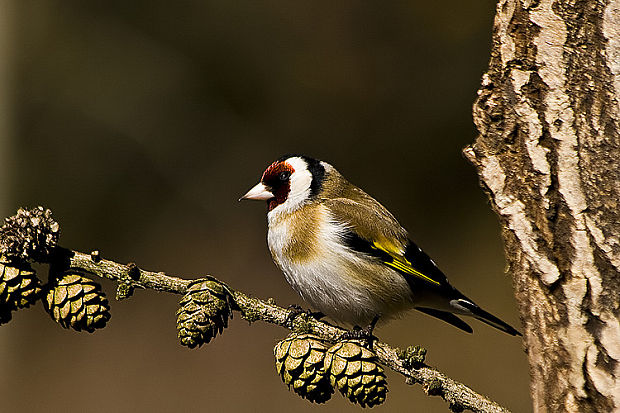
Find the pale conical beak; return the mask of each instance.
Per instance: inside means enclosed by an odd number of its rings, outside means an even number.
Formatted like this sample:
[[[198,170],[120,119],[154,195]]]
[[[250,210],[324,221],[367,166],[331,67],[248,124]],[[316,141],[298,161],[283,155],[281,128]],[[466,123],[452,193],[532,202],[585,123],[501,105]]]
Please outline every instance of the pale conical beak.
[[[250,200],[268,200],[274,198],[273,193],[268,190],[266,186],[262,183],[259,183],[251,189],[244,195],[238,201],[249,199]]]

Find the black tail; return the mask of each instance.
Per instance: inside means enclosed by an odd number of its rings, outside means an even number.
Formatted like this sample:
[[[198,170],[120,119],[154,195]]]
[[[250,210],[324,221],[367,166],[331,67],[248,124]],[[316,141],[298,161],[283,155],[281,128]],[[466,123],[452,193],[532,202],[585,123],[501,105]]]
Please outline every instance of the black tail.
[[[453,305],[462,307],[470,311],[472,316],[481,321],[489,325],[514,336],[523,336],[520,332],[508,324],[486,311],[482,309],[474,303],[467,299],[457,299],[455,304]]]
[[[429,308],[421,307],[414,308],[419,311],[432,316],[440,319],[464,331],[469,333],[473,333],[473,329],[465,322],[452,313],[447,312]]]

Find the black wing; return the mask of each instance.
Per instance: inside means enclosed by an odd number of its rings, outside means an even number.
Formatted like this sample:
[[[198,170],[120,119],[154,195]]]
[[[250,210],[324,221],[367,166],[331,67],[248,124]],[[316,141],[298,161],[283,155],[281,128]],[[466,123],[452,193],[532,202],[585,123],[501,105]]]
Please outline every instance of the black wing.
[[[404,276],[414,291],[421,286],[442,290],[446,289],[453,290],[453,288],[448,282],[446,277],[429,256],[420,249],[416,244],[409,240],[404,252],[396,250],[390,245],[385,245],[378,242],[372,242],[360,236],[350,229],[344,236],[344,240],[348,247],[356,251],[361,252],[376,258],[386,265],[397,271]]]

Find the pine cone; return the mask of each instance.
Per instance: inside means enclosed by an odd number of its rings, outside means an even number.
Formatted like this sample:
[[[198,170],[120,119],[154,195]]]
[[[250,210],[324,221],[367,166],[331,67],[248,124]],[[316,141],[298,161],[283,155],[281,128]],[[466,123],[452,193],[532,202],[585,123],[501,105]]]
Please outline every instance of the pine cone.
[[[91,334],[95,329],[104,328],[110,317],[108,302],[99,284],[78,274],[69,272],[57,279],[53,280],[44,302],[46,309],[53,319],[65,328],[71,328],[77,331],[85,330]]]
[[[363,407],[372,407],[385,401],[387,391],[387,386],[383,368],[377,364],[375,353],[351,340],[338,342],[327,351],[324,362],[325,370],[329,372],[332,386],[338,388],[341,393],[354,403],[358,403]]]
[[[233,317],[230,306],[231,295],[219,282],[203,279],[194,281],[190,284],[185,295],[180,302],[180,307],[177,313],[177,321],[178,337],[182,345],[192,348],[208,343],[219,333],[228,326],[228,319]]]
[[[35,272],[28,264],[12,262],[3,257],[0,257],[0,325],[10,321],[12,311],[19,308],[25,308],[36,302],[41,293],[40,283]]]
[[[52,214],[50,210],[40,206],[29,210],[20,208],[15,215],[5,219],[5,223],[0,230],[0,251],[6,256],[23,260],[28,260],[45,261],[57,243],[60,229],[59,224],[52,218]]]
[[[36,276],[36,272],[26,263],[21,263],[13,262],[3,257],[0,257],[0,306],[10,306],[14,308],[25,308],[36,302],[41,292],[40,283]]]
[[[329,377],[324,368],[324,360],[327,347],[318,337],[308,334],[292,334],[275,345],[274,352],[276,363],[276,369],[285,384],[292,388],[296,393],[312,402],[323,403],[330,399],[334,391],[329,381]]]

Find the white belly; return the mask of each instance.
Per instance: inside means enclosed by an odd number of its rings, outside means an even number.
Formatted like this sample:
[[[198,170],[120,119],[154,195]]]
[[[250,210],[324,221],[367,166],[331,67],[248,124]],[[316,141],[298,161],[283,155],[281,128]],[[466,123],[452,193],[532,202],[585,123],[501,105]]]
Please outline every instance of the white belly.
[[[268,243],[274,259],[285,275],[287,281],[311,306],[336,320],[362,326],[366,325],[377,315],[387,318],[412,307],[411,290],[405,279],[398,273],[350,250],[338,240],[344,228],[325,218],[318,229],[319,235],[313,245],[315,253],[301,260],[291,257],[287,253],[287,248],[293,241],[285,220],[269,226]]]

